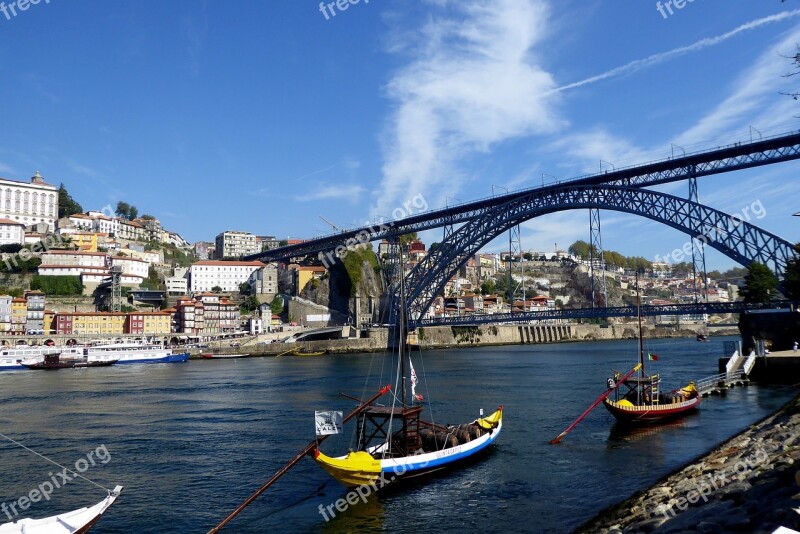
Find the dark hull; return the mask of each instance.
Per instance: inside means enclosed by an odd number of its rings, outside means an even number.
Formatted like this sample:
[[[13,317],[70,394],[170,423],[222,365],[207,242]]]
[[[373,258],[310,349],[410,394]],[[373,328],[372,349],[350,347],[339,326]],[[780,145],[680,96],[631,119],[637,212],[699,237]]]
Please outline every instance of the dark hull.
[[[642,424],[652,424],[673,419],[692,412],[696,410],[700,403],[700,396],[696,397],[669,408],[662,407],[642,406],[636,406],[625,408],[618,407],[614,402],[607,399],[603,403],[608,410],[620,423],[625,424],[637,425]]]
[[[44,362],[33,364],[21,364],[30,369],[43,370],[49,370],[73,368],[105,367],[113,365],[117,360],[112,361],[92,362],[58,362],[56,363]]]

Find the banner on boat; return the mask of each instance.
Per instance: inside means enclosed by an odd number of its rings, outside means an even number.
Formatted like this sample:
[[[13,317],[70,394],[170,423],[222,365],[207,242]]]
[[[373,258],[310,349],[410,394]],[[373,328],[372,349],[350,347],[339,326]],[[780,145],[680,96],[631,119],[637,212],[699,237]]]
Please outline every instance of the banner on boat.
[[[343,412],[339,411],[315,411],[315,417],[316,435],[319,436],[332,435],[341,433],[343,428]]]

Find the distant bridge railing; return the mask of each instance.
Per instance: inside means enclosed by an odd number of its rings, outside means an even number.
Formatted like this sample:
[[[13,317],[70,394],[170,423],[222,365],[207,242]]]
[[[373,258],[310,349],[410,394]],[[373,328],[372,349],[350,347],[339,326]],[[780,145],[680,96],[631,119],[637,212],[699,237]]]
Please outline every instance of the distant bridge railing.
[[[412,327],[435,326],[462,326],[492,323],[525,323],[533,321],[604,318],[611,317],[637,317],[637,305],[626,306],[602,308],[554,309],[538,311],[490,314],[476,314],[419,319],[410,321]],[[641,316],[723,314],[734,314],[755,311],[779,310],[783,311],[790,308],[790,304],[787,300],[766,304],[747,304],[743,302],[715,303],[700,303],[665,305],[661,306],[649,305],[641,306]]]

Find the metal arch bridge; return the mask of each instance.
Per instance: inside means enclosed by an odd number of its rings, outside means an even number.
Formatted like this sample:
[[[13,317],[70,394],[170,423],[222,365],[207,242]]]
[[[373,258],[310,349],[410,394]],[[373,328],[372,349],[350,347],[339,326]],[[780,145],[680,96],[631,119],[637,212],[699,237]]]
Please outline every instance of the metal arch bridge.
[[[476,314],[419,319],[410,322],[411,328],[430,326],[465,326],[492,323],[527,323],[535,321],[608,318],[613,317],[637,317],[637,305],[601,308],[553,309],[537,311],[494,314]],[[667,316],[717,314],[721,315],[763,311],[790,311],[790,303],[786,300],[765,305],[740,302],[678,304],[668,305],[644,305],[640,307],[642,316]]]
[[[342,249],[369,241],[394,238],[408,233],[461,224],[432,252],[409,273],[407,286],[409,311],[412,318],[424,317],[433,300],[452,276],[470,257],[498,235],[521,222],[549,213],[580,208],[613,210],[636,214],[666,224],[702,241],[744,265],[757,261],[770,265],[780,278],[788,259],[796,255],[792,244],[755,226],[732,218],[727,214],[688,200],[650,190],[646,187],[800,159],[800,131],[748,143],[740,143],[708,151],[588,176],[489,198],[379,224],[352,229],[323,237],[245,257],[249,260],[273,261]]]

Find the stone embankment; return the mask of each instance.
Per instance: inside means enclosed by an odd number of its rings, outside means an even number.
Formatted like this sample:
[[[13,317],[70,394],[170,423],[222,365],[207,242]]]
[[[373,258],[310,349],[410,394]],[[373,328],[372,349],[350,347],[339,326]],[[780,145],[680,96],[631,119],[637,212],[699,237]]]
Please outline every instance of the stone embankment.
[[[800,506],[800,449],[800,395],[776,413],[737,436],[687,467],[671,475],[650,489],[640,492],[618,505],[610,508],[575,531],[581,533],[631,533],[730,532],[771,533],[781,526],[800,530],[800,514],[794,510]]]

